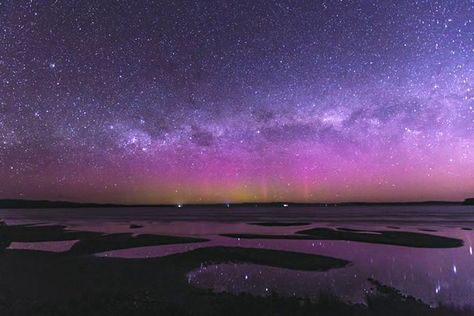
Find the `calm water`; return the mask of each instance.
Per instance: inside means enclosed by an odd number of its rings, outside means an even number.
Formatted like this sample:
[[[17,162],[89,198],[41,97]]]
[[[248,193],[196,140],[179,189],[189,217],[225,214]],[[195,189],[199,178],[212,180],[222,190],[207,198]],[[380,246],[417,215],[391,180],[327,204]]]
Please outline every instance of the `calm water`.
[[[367,278],[373,278],[385,284],[393,286],[430,304],[445,303],[474,306],[474,260],[473,251],[474,231],[466,230],[474,227],[474,207],[464,206],[418,206],[414,207],[331,207],[290,209],[272,208],[192,210],[171,208],[97,209],[9,210],[0,210],[0,217],[9,224],[30,223],[41,224],[45,223],[64,224],[68,229],[89,231],[147,233],[205,237],[210,242],[182,245],[170,245],[124,249],[95,254],[99,256],[111,256],[127,258],[158,257],[204,247],[220,245],[287,250],[329,256],[349,260],[352,264],[344,268],[331,270],[327,272],[307,272],[249,264],[231,264],[203,265],[187,275],[188,282],[197,287],[236,293],[246,292],[258,295],[267,295],[272,292],[287,295],[316,298],[321,291],[334,293],[349,301],[363,302],[365,293],[371,288]],[[227,233],[287,234],[313,227],[343,227],[370,231],[379,230],[390,230],[420,232],[427,229],[435,231],[427,233],[464,239],[464,246],[450,249],[426,249],[343,241],[291,240],[248,240],[223,237],[218,235]],[[10,248],[66,252],[75,241],[57,241],[59,242],[13,243]],[[310,222],[304,226],[265,227],[251,224],[260,221],[277,221]],[[128,226],[132,223],[144,226],[133,230]]]

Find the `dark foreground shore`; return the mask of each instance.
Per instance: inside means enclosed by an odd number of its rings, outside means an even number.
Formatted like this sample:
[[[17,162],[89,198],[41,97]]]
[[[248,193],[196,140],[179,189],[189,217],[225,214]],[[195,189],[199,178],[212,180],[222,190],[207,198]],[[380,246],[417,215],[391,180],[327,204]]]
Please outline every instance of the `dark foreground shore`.
[[[176,315],[421,315],[473,315],[473,311],[446,307],[432,308],[413,297],[406,297],[396,290],[373,281],[373,289],[367,296],[367,305],[353,304],[343,302],[331,295],[322,296],[317,303],[298,298],[285,298],[276,296],[262,297],[243,295],[218,294],[193,288],[186,281],[185,275],[188,271],[199,266],[203,260],[227,261],[232,260],[232,256],[225,258],[230,249],[218,249],[208,248],[158,259],[142,259],[138,260],[99,258],[88,256],[68,256],[30,251],[21,251],[7,250],[1,255],[0,272],[2,279],[0,286],[0,315]]]
[[[355,304],[345,302],[330,294],[324,294],[316,301],[295,297],[281,297],[273,294],[265,297],[252,296],[247,294],[235,295],[224,293],[219,294],[191,286],[185,278],[188,272],[206,263],[243,262],[304,271],[324,271],[341,268],[352,263],[336,258],[285,251],[230,247],[210,247],[153,259],[125,259],[96,257],[91,254],[98,250],[119,249],[135,246],[198,242],[203,240],[190,238],[166,236],[143,237],[126,234],[105,234],[66,231],[60,226],[5,226],[0,227],[0,236],[3,248],[0,253],[0,315],[89,315],[280,315],[474,315],[474,311],[446,306],[431,307],[413,297],[405,296],[395,289],[384,285],[375,280],[370,280],[371,288],[367,290],[366,304]],[[59,253],[6,249],[11,241],[46,241],[80,239],[70,251]]]

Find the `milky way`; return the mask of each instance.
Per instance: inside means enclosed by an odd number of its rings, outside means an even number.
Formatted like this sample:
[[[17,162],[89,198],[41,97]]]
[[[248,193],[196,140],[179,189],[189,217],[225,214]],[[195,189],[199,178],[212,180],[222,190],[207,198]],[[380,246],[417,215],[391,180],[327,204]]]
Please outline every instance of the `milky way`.
[[[143,203],[237,202],[246,201],[369,201],[458,200],[474,194],[474,4],[471,0],[435,1],[22,1],[0,1],[0,197]]]

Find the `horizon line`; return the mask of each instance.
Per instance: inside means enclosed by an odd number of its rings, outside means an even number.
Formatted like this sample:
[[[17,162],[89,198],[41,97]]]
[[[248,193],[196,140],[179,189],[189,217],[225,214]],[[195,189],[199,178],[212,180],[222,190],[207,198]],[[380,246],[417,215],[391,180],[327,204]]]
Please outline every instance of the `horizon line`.
[[[232,205],[254,205],[277,204],[281,204],[282,206],[299,205],[317,205],[322,206],[337,205],[360,204],[430,204],[461,204],[473,199],[474,198],[466,198],[463,200],[436,200],[384,201],[353,201],[331,202],[306,202],[284,201],[252,201],[230,202],[218,202],[202,203],[198,202],[166,203],[132,203],[96,202],[89,202],[69,200],[30,199],[6,198],[0,198],[0,205],[2,202],[19,203],[33,203],[71,204],[87,206],[103,206],[126,207],[164,207],[205,206],[225,206],[229,207]]]

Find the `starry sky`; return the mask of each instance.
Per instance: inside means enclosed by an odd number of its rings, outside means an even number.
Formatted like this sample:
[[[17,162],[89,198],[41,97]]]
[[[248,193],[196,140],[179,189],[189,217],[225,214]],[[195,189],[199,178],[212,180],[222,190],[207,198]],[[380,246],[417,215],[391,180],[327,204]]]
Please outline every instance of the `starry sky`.
[[[260,201],[295,201],[304,202],[461,200],[474,194],[474,0],[432,1],[398,0],[259,1],[251,0],[227,1],[124,1],[0,0],[0,198],[46,199],[128,203],[196,203]]]

